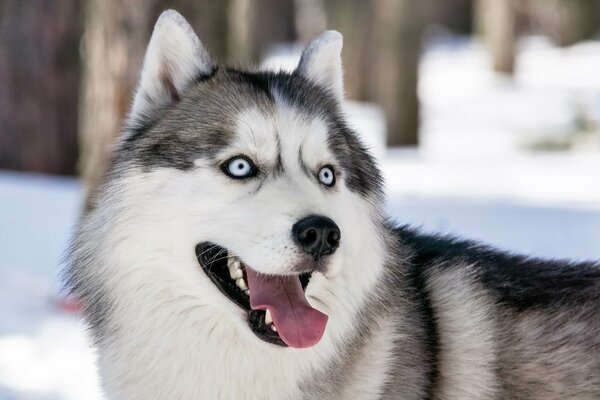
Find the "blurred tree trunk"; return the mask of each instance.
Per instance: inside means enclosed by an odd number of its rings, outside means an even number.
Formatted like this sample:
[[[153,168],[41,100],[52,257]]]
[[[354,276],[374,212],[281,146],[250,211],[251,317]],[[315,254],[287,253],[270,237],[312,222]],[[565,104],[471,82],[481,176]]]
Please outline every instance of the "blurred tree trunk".
[[[77,109],[79,78],[79,41],[81,34],[80,12],[79,1],[38,1],[4,0],[0,4],[0,168],[58,174],[73,174],[77,157]]]
[[[303,43],[306,43],[319,34],[328,29],[327,22],[327,15],[324,2],[323,0],[294,0],[294,23],[297,40]]]
[[[195,31],[212,58],[221,62],[228,60],[228,51],[230,38],[229,25],[229,11],[231,0],[160,0],[155,9],[150,24],[150,28],[163,10],[170,9],[174,9],[180,13],[190,24]]]
[[[295,9],[294,0],[231,0],[229,15],[229,30],[231,34],[228,52],[228,61],[235,65],[259,64],[269,47],[275,44],[293,42],[297,39],[295,27]]]
[[[84,12],[84,34],[83,47],[84,61],[82,79],[82,90],[80,104],[80,120],[79,129],[81,148],[80,169],[87,195],[86,209],[93,204],[94,194],[104,178],[115,139],[118,135],[131,102],[131,97],[137,81],[142,62],[145,47],[149,38],[156,1],[118,0],[86,0]]]
[[[476,4],[476,24],[478,32],[481,34],[491,56],[493,70],[502,73],[512,75],[515,67],[516,39],[516,14],[512,0],[478,0]]]
[[[546,35],[559,46],[566,46],[571,45],[579,41],[591,38],[596,34],[600,28],[600,0],[528,0],[524,5],[527,9],[527,13],[535,31]]]
[[[377,102],[384,110],[388,124],[388,146],[418,145],[419,117],[419,105],[417,89],[418,85],[418,70],[421,51],[423,33],[428,21],[428,2],[424,1],[404,0],[375,0],[372,4],[374,8],[373,34],[371,38],[370,47],[371,51],[365,54],[369,61],[369,71],[367,75],[369,83],[366,87],[368,100]]]
[[[325,0],[325,7],[328,19],[328,28],[340,31],[344,37],[344,48],[342,53],[344,70],[344,85],[347,98],[359,101],[366,101],[370,100],[371,91],[367,89],[372,82],[368,79],[373,59],[373,42],[374,8],[371,2],[362,0]]]

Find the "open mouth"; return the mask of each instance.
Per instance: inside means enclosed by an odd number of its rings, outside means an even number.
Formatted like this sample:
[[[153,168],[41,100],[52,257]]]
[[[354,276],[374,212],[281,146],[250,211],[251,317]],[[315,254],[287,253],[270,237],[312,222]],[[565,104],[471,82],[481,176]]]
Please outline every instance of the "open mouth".
[[[229,250],[210,242],[204,242],[197,245],[195,250],[199,264],[218,289],[230,300],[248,313],[248,324],[253,333],[263,341],[279,346],[301,348],[310,347],[319,342],[323,334],[328,317],[308,304],[304,293],[312,274],[306,273],[298,275],[265,275],[255,271]]]

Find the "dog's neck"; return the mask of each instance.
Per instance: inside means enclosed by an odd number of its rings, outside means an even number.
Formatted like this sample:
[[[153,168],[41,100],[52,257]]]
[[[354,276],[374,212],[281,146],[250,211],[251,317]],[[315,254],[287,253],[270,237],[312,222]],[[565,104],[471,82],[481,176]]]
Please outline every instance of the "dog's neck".
[[[238,318],[204,301],[187,283],[165,275],[163,262],[186,262],[190,260],[174,260],[171,254],[162,261],[158,258],[137,266],[131,264],[134,260],[127,260],[120,265],[112,265],[106,273],[111,276],[107,290],[115,302],[106,336],[99,338],[99,360],[105,388],[110,388],[109,398],[116,398],[188,398],[196,394],[205,398],[232,398],[243,399],[250,392],[254,398],[294,398],[299,392],[301,384],[332,363],[333,358],[343,356],[344,342],[354,334],[357,309],[365,302],[370,285],[365,285],[365,265],[376,269],[372,259],[370,265],[360,257],[345,263],[338,275],[328,278],[316,273],[307,292],[307,298],[330,316],[326,332],[320,343],[309,349],[282,348],[259,340],[249,329],[241,311]],[[203,283],[211,284],[205,277],[201,276]]]

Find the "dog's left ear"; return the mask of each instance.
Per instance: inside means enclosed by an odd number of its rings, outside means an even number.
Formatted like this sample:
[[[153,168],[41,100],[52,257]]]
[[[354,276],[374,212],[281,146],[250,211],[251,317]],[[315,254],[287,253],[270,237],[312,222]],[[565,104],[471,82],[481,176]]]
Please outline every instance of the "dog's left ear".
[[[312,40],[306,47],[302,53],[296,72],[302,75],[313,82],[330,90],[339,101],[343,100],[343,75],[341,54],[343,43],[342,35],[338,31],[331,30],[324,32]]]
[[[130,120],[135,120],[151,114],[155,110],[168,104],[179,100],[181,92],[195,79],[200,76],[210,74],[213,68],[208,54],[195,33],[184,17],[174,10],[167,10],[162,13],[156,23],[145,55],[141,77],[138,86],[130,116]]]

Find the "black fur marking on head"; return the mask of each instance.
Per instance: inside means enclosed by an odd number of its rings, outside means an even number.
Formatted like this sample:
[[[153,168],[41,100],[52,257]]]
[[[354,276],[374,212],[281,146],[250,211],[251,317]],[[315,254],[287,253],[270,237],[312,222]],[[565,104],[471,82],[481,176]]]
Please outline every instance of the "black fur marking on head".
[[[198,84],[209,81],[210,80],[216,75],[219,70],[219,66],[214,66],[210,72],[208,73],[202,73],[198,75],[195,79],[193,84]]]
[[[281,154],[281,142],[278,134],[275,137],[277,149],[277,160],[273,173],[274,176],[281,175],[285,172],[285,168]]]
[[[134,142],[145,134],[150,129],[154,126],[161,115],[163,110],[155,110],[154,115],[152,116],[138,116],[136,120],[131,123],[127,130],[128,134],[124,138],[124,142],[128,144],[129,143]],[[192,85],[196,85],[207,82],[215,76],[219,69],[216,65],[212,69],[210,73],[203,73],[198,75],[193,81]],[[169,80],[168,84],[171,90],[176,92],[177,97],[172,100],[176,101],[180,101],[180,98],[174,87],[173,82],[167,77],[165,78]],[[152,99],[147,96],[147,101],[151,103]]]
[[[366,151],[362,144],[354,134],[348,133],[348,130],[343,123],[338,123],[337,127],[340,131],[330,136],[330,145],[332,146],[334,154],[336,154],[346,173],[346,180],[348,187],[352,190],[365,196],[372,194],[379,198],[383,198],[383,179],[374,159],[372,155]]]
[[[124,139],[125,144],[128,144],[134,142],[139,138],[143,136],[147,131],[153,127],[156,122],[156,119],[145,118],[147,119],[141,119],[132,123],[130,128],[128,128],[128,133]]]
[[[303,152],[304,152],[302,143],[300,145],[298,151],[298,157],[297,161],[300,166],[300,167],[307,177],[312,178],[313,174],[310,169],[306,164],[304,161],[303,156]]]
[[[199,76],[193,84],[181,93],[178,101],[156,111],[154,115],[134,123],[120,149],[118,161],[131,160],[144,168],[169,167],[185,170],[192,168],[194,159],[205,157],[214,157],[222,147],[226,146],[233,137],[236,114],[251,106],[268,111],[273,109],[275,92],[302,116],[309,118],[318,117],[325,121],[329,129],[328,145],[337,158],[349,189],[365,197],[382,198],[382,178],[373,158],[363,146],[355,133],[346,125],[339,102],[328,90],[315,85],[298,73],[274,72],[253,72],[215,67],[210,74]]]
[[[268,72],[251,72],[242,70],[228,69],[227,68],[227,72],[245,84],[249,84],[254,87],[257,91],[261,92],[267,96],[272,100],[272,94],[270,88],[270,80],[271,74]]]
[[[372,196],[381,198],[383,182],[380,172],[372,156],[364,147],[358,138],[356,133],[347,126],[339,102],[327,89],[316,86],[299,74],[274,73],[271,78],[273,81],[272,86],[288,103],[302,114],[321,118],[328,124],[329,132],[329,146],[341,165],[346,177],[346,183],[349,189],[366,197]]]
[[[198,76],[195,83],[182,92],[180,100],[155,111],[153,116],[133,123],[117,154],[117,162],[124,162],[136,164],[147,170],[159,167],[173,168],[184,170],[193,168],[195,159],[202,158],[212,160],[232,139],[234,135],[236,115],[250,105],[254,105],[268,111],[272,108],[272,99],[265,91],[260,79],[248,80],[244,74],[216,68],[210,74]]]
[[[413,263],[424,270],[432,268],[451,268],[450,266],[472,265],[473,270],[486,288],[490,290],[499,303],[521,311],[531,308],[539,308],[553,306],[570,306],[590,302],[600,298],[600,264],[589,262],[574,263],[560,260],[543,260],[508,253],[471,241],[442,236],[423,234],[404,226],[396,229],[396,232],[405,243],[414,249]]]

